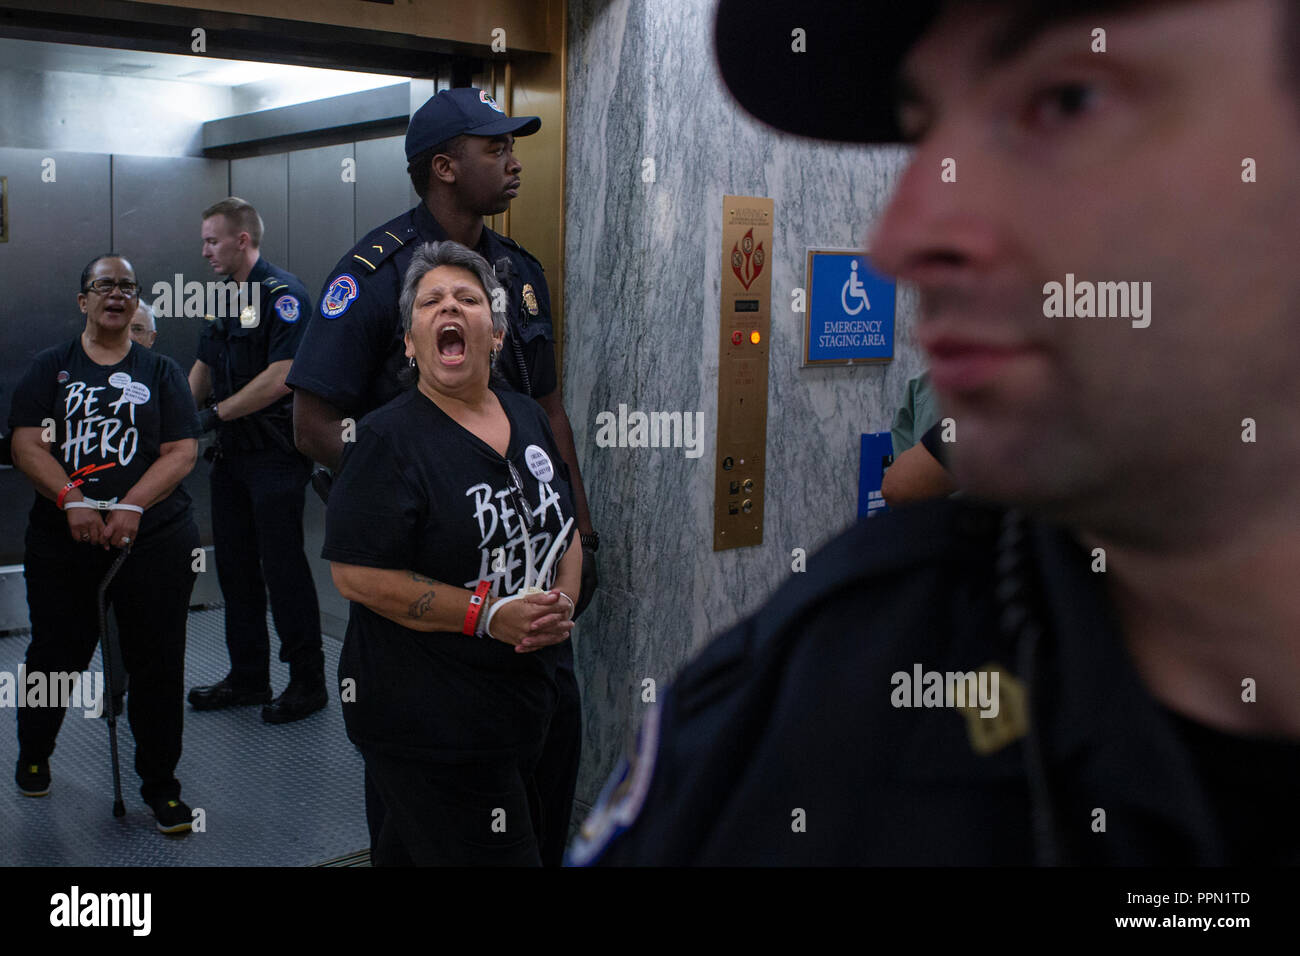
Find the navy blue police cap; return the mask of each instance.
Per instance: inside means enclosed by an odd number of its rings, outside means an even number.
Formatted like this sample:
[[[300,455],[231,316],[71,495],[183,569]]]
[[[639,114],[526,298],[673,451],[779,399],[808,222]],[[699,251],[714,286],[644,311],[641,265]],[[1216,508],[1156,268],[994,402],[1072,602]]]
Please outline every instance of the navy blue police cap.
[[[541,128],[541,118],[534,116],[509,118],[489,94],[477,88],[466,87],[445,90],[432,97],[415,112],[410,121],[406,135],[405,148],[408,161],[423,151],[462,134],[488,137],[509,134],[524,136],[534,134]]]
[[[888,143],[902,140],[896,117],[896,74],[908,51],[930,25],[942,6],[941,0],[853,0],[799,0],[719,0],[715,25],[715,48],[722,79],[740,105],[756,118],[783,131],[810,137],[845,142]]]
[[[780,130],[804,136],[844,142],[897,143],[904,139],[897,123],[898,71],[906,56],[947,5],[1000,6],[1008,15],[1002,43],[1011,45],[1052,24],[1099,13],[1119,13],[1142,6],[1148,0],[944,0],[738,0],[719,0],[715,24],[715,50],[722,79],[740,105],[756,118]]]

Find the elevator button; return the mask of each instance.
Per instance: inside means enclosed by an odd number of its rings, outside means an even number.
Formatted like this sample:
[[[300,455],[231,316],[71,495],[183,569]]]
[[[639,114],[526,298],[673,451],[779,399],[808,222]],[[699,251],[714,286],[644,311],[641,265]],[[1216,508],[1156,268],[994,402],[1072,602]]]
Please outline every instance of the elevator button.
[[[729,481],[729,493],[733,495],[739,494],[740,490],[740,486],[738,481]]]
[[[733,502],[728,502],[728,515],[737,515],[739,510],[737,504]]]
[[[724,470],[729,471],[733,469],[734,465],[734,461],[732,457],[729,456],[723,459],[722,466]]]
[[[742,333],[739,331],[733,331],[731,340],[733,345],[738,345],[742,344]]]
[[[742,503],[741,507],[743,511],[747,514],[751,512],[753,508],[753,503],[751,499],[745,499]]]
[[[754,489],[754,481],[751,479],[746,479],[743,484],[744,491],[747,493],[751,493]]]

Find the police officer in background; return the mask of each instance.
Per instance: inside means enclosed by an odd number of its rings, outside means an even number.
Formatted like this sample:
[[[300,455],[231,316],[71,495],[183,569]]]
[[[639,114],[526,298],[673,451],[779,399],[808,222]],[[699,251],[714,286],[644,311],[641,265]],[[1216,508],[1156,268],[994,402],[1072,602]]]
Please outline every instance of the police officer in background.
[[[263,704],[262,719],[271,724],[297,720],[326,706],[319,609],[312,575],[303,548],[303,511],[311,464],[293,447],[290,392],[284,382],[311,314],[311,302],[300,280],[260,257],[261,217],[250,203],[232,196],[204,209],[202,227],[203,253],[214,271],[238,283],[260,283],[260,295],[240,300],[240,315],[215,317],[205,325],[189,380],[203,431],[217,430],[211,469],[212,522],[216,565],[226,607],[226,638],[231,660],[231,672],[217,684],[193,689],[188,698],[195,710],[214,710],[238,705]],[[266,602],[268,591],[275,625],[281,641],[280,659],[290,665],[290,684],[280,696],[271,700]]]
[[[538,117],[507,117],[486,91],[462,87],[435,94],[412,116],[406,138],[407,171],[421,204],[373,230],[339,261],[322,294],[319,317],[307,332],[287,381],[294,390],[294,430],[299,449],[327,467],[336,469],[343,450],[343,417],[359,419],[401,392],[398,373],[407,363],[397,309],[403,277],[414,249],[424,242],[452,239],[482,254],[506,290],[509,327],[497,369],[512,388],[535,399],[545,410],[559,450],[570,471],[578,526],[584,551],[582,596],[576,609],[580,613],[596,587],[594,554],[599,544],[589,514],[570,426],[558,388],[548,286],[540,263],[514,241],[485,227],[483,217],[504,212],[519,190],[521,165],[513,154],[514,137],[535,134],[542,124]],[[569,642],[564,643],[557,671],[560,701],[537,773],[548,821],[540,850],[544,865],[560,863],[576,784],[581,735],[580,704]],[[383,811],[367,779],[367,810],[373,838]]]

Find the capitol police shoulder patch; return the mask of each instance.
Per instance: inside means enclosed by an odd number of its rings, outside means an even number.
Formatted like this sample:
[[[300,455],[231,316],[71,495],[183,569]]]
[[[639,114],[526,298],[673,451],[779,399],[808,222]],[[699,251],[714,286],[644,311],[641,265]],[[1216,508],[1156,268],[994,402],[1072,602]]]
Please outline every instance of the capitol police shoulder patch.
[[[599,858],[617,836],[625,831],[635,822],[648,793],[658,748],[660,710],[658,704],[652,704],[647,711],[638,735],[631,759],[625,756],[616,767],[601,792],[590,814],[579,830],[567,852],[564,865],[576,867],[588,866]]]
[[[323,316],[327,318],[336,318],[346,312],[353,300],[357,298],[359,290],[356,279],[349,274],[344,273],[339,275],[330,283],[322,300],[320,309]]]
[[[287,294],[278,298],[274,304],[274,309],[281,319],[287,323],[296,322],[300,314],[300,304],[295,295]]]

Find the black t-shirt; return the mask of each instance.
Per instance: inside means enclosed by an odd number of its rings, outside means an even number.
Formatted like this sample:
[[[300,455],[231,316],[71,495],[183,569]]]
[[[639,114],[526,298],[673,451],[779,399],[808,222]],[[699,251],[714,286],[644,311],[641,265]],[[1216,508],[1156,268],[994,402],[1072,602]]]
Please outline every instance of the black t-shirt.
[[[506,459],[452,419],[415,387],[360,421],[356,441],[347,447],[329,500],[323,558],[334,562],[417,572],[449,586],[473,589],[482,578],[493,580],[492,595],[502,597],[523,589],[527,552],[507,460],[514,466],[535,519],[530,538],[538,570],[564,522],[574,514],[567,468],[561,459],[542,409],[532,400],[504,389],[494,390],[512,425]],[[421,632],[403,627],[353,601],[339,668],[340,680],[355,679],[355,700],[344,703],[345,722],[353,742],[401,756],[454,761],[484,753],[517,754],[535,750],[543,738],[557,696],[554,675],[559,646],[520,655],[504,642],[452,632]],[[550,588],[567,544],[566,540],[540,587]]]
[[[397,376],[407,364],[400,325],[399,300],[405,273],[416,247],[423,242],[447,240],[447,234],[422,203],[369,233],[337,264],[322,290],[319,312],[307,330],[286,382],[289,386],[308,390],[356,419],[394,398],[404,390]],[[553,329],[548,287],[541,264],[512,240],[484,227],[476,251],[486,258],[506,287],[509,333],[496,367],[512,389],[535,397],[549,395],[557,386]]]
[[[111,366],[99,366],[86,355],[79,338],[38,353],[13,394],[9,427],[44,427],[47,420],[55,422],[55,434],[50,451],[72,479],[85,478],[79,490],[87,497],[102,500],[122,499],[160,455],[160,444],[197,437],[196,411],[186,378],[174,360],[133,343],[123,360]],[[169,496],[144,511],[138,531],[141,537],[189,515],[191,499],[180,483]],[[56,504],[38,493],[29,516],[33,529],[66,536],[67,520]]]
[[[1211,804],[1211,812],[1227,839],[1229,865],[1300,865],[1300,815],[1295,811],[1300,802],[1300,740],[1231,734],[1204,725],[1167,708],[1162,708],[1172,721],[1191,758],[1196,773]]]

